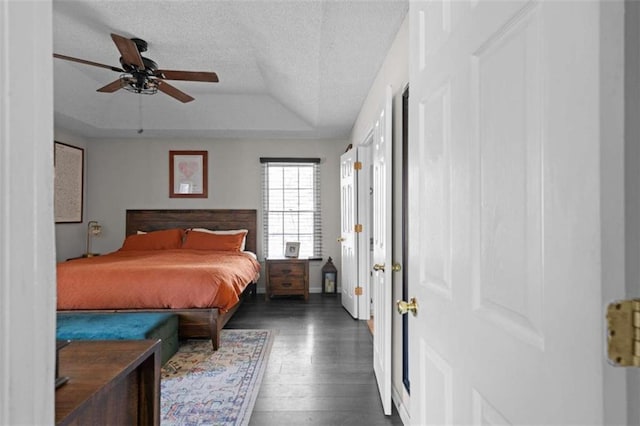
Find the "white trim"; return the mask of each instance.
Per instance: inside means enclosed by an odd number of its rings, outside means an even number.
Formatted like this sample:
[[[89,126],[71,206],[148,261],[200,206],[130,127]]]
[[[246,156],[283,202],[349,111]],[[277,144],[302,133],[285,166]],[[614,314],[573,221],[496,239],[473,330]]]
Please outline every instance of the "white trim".
[[[409,407],[403,404],[402,397],[395,386],[392,386],[392,400],[404,425],[411,425],[410,416],[410,412]]]
[[[633,161],[633,154],[625,152],[625,96],[634,96],[625,90],[624,66],[625,60],[625,24],[625,2],[609,2],[599,6],[601,39],[600,44],[600,97],[599,101],[600,119],[600,245],[602,297],[605,303],[625,297],[625,239],[627,235],[632,235],[625,226],[625,191],[625,156],[630,155],[628,160]],[[604,424],[637,424],[627,417],[638,403],[637,397],[627,386],[627,380],[625,372],[611,366],[603,357],[603,378]],[[601,347],[605,349],[607,340],[604,328],[601,333]],[[634,145],[638,141],[632,137]]]
[[[5,378],[9,377],[10,367],[10,353],[8,341],[9,331],[9,310],[8,297],[9,290],[6,283],[10,283],[7,265],[8,261],[6,254],[9,250],[9,240],[0,238],[0,353],[0,424],[9,424],[10,393],[9,381]],[[8,180],[8,169],[5,165],[8,161],[8,146],[7,142],[9,130],[7,122],[8,97],[4,95],[8,92],[8,77],[6,72],[0,72],[0,202],[0,234],[4,235],[5,231],[9,226],[7,209],[9,205],[6,184]],[[3,0],[0,3],[0,71],[4,71],[8,66],[8,3]]]
[[[370,275],[371,267],[371,258],[372,254],[370,241],[372,234],[372,225],[371,196],[370,192],[372,187],[371,172],[372,156],[373,128],[371,128],[362,142],[356,146],[357,152],[357,160],[362,163],[362,168],[359,172],[356,180],[357,204],[357,223],[362,224],[364,227],[357,240],[358,247],[357,251],[358,255],[357,265],[358,269],[358,283],[363,289],[363,293],[358,299],[358,320],[369,320],[371,317],[371,293],[370,289],[371,279]]]
[[[55,255],[53,209],[53,102],[52,7],[51,0],[27,1],[0,0],[0,150],[0,169],[2,173],[0,181],[0,241],[0,313],[1,317],[0,350],[0,424],[50,424],[54,418],[55,329]]]

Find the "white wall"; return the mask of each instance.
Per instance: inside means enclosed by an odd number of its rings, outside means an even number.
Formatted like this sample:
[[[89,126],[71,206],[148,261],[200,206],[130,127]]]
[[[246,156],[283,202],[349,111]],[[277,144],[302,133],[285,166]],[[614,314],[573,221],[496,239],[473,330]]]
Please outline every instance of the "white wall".
[[[336,267],[340,268],[339,249],[336,239],[339,233],[339,157],[347,145],[348,141],[323,140],[172,140],[128,139],[124,140],[91,140],[87,141],[86,196],[87,208],[84,221],[97,220],[103,227],[101,236],[92,241],[92,252],[106,253],[117,250],[122,244],[125,234],[125,210],[130,209],[170,209],[209,208],[258,209],[258,255],[262,260],[261,179],[260,157],[321,157],[321,195],[323,211],[323,239],[324,257],[330,256],[336,260]],[[208,199],[185,199],[169,198],[169,150],[208,150]],[[324,262],[312,262],[310,268],[310,292],[321,292],[321,268]],[[77,245],[74,255],[79,255],[84,252],[85,240],[78,242],[73,238],[73,243]],[[263,291],[264,286],[262,280],[259,284],[259,291]]]
[[[85,155],[83,195],[83,219],[82,223],[59,223],[55,225],[56,245],[56,256],[58,261],[63,261],[69,258],[78,256],[86,251],[87,213],[87,202],[86,198],[87,180],[86,172],[87,150],[87,143],[85,139],[74,135],[61,129],[54,129],[54,141],[63,143],[85,149],[84,155]]]
[[[402,208],[402,94],[409,81],[409,20],[407,16],[402,24],[364,103],[352,131],[351,142],[355,147],[359,144],[364,142],[374,123],[379,109],[384,102],[386,86],[391,85],[393,93],[393,181],[394,191],[393,198],[393,217],[394,237],[392,258],[394,263],[400,263],[404,268],[404,262],[402,250],[402,232],[401,228]],[[394,309],[392,329],[392,382],[394,401],[403,420],[407,424],[409,396],[402,382],[402,319]],[[402,278],[400,273],[393,273],[393,300],[402,299]]]
[[[407,16],[401,26],[371,87],[353,127],[351,135],[351,142],[355,146],[364,141],[377,117],[378,110],[383,104],[385,98],[386,86],[391,85],[393,89],[394,102],[401,98],[402,93],[409,81],[408,67],[409,63],[409,21]],[[396,124],[401,124],[394,122],[394,143],[401,140],[401,134]],[[394,113],[400,111],[398,104],[394,104]]]

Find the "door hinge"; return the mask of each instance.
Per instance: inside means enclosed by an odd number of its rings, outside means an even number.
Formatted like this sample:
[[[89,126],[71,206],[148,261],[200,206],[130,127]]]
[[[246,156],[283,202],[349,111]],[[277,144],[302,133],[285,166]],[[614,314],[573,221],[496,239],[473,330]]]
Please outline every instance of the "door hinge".
[[[356,296],[361,296],[363,293],[363,288],[359,286],[354,289],[354,292]]]
[[[361,224],[356,224],[354,227],[354,232],[359,233],[361,233],[363,229],[363,225]]]
[[[611,363],[617,366],[631,366],[640,367],[640,299],[632,299],[614,302],[608,305],[607,312],[607,324],[608,356]]]
[[[361,170],[362,168],[362,162],[358,161],[353,162],[354,170]]]

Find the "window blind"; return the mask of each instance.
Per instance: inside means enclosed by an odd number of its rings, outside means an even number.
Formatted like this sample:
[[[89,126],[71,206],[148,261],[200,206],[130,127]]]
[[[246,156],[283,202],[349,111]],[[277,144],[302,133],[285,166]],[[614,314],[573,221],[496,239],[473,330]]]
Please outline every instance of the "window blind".
[[[320,160],[315,158],[261,158],[262,167],[263,223],[263,252],[266,257],[283,256],[286,242],[300,242],[299,257],[322,258],[322,230],[320,188]]]

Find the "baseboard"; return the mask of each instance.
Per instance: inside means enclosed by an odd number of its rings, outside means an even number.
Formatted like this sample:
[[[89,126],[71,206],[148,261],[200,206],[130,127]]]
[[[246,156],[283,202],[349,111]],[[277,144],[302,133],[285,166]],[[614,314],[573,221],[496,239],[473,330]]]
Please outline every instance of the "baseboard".
[[[374,336],[374,321],[372,316],[370,319],[366,320],[367,321],[367,325],[372,336],[373,334]]]
[[[402,398],[395,387],[392,387],[392,400],[395,406],[404,425],[411,425],[410,418],[408,408],[403,402]]]

